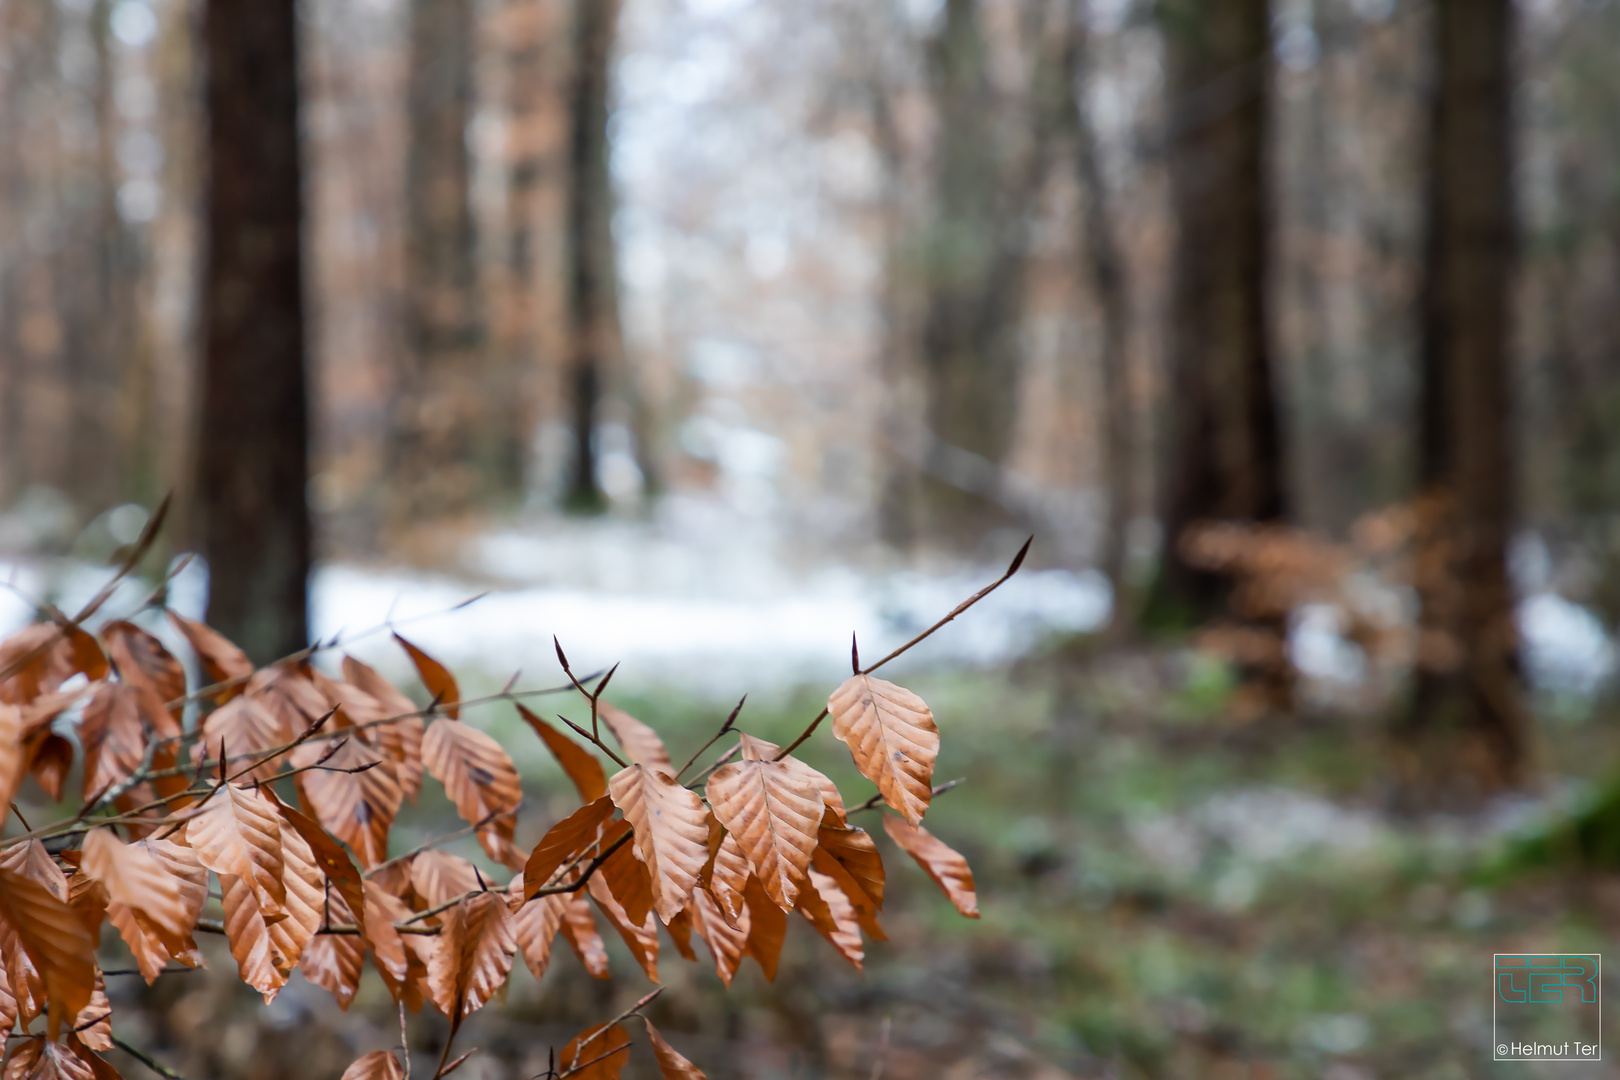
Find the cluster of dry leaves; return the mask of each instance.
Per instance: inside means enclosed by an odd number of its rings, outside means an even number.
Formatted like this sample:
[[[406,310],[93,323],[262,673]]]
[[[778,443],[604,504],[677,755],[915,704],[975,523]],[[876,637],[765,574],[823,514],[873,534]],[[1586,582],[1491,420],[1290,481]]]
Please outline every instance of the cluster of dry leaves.
[[[12,1036],[3,1078],[117,1076],[96,1051],[132,1047],[115,1038],[96,951],[104,921],[117,931],[149,984],[165,971],[202,964],[195,933],[224,934],[242,980],[271,1000],[297,969],[348,1008],[367,956],[395,1001],[414,1012],[426,1001],[452,1022],[436,1077],[455,1069],[449,1050],[462,1020],[497,996],[518,956],[540,977],[559,934],[593,976],[608,978],[607,956],[592,907],[609,921],[651,980],[657,983],[660,922],[688,961],[699,938],[727,986],[747,956],[773,979],[790,915],[796,913],[859,969],[864,935],[880,941],[885,872],[876,843],[849,816],[887,804],[884,831],[928,872],[963,915],[978,916],[972,875],[964,859],[922,828],[940,737],[928,706],[913,693],[870,674],[1000,585],[1022,563],[1022,550],[1008,573],[906,645],[852,676],[788,750],[744,734],[712,764],[682,779],[734,725],[738,712],[679,770],[655,730],[601,698],[610,677],[569,681],[591,704],[590,728],[559,718],[573,737],[524,708],[509,691],[477,701],[511,700],[578,789],[582,804],[525,853],[512,840],[524,793],[508,752],[465,719],[457,680],[441,665],[398,635],[432,701],[423,709],[366,664],[344,656],[340,680],[323,673],[304,654],[261,669],[210,627],[167,613],[193,650],[207,685],[188,689],[184,666],[155,636],[126,619],[107,622],[95,636],[57,611],[0,644],[0,806],[8,806],[27,774],[59,802],[76,753],[60,730],[81,702],[82,806],[71,819],[6,839],[0,849],[0,1021]],[[641,1018],[665,1077],[702,1077],[636,1010],[580,1034],[553,1060],[552,1077],[616,1078],[629,1052],[624,1019]],[[391,858],[388,833],[403,800],[417,798],[425,774],[441,784],[468,828]],[[850,808],[831,779],[790,754],[826,717],[878,794]],[[513,875],[505,885],[436,845],[468,833]],[[410,1064],[391,1051],[360,1058],[344,1077],[405,1077]]]

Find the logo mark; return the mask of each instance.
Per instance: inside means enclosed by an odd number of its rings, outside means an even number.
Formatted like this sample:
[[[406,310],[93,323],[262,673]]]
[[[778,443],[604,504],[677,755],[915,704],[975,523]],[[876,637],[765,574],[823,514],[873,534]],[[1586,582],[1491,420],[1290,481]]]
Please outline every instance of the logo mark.
[[[1502,1002],[1517,1004],[1596,1004],[1598,1000],[1598,965],[1596,956],[1572,954],[1499,954],[1495,956],[1496,993]]]

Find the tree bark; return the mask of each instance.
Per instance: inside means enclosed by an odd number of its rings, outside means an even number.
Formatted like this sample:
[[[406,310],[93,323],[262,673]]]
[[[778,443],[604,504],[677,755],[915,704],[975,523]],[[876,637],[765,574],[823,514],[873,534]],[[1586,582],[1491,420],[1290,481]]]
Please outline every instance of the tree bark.
[[[1226,595],[1224,580],[1188,562],[1179,543],[1190,525],[1207,520],[1273,521],[1285,512],[1284,462],[1269,337],[1266,287],[1269,235],[1266,155],[1272,54],[1266,0],[1232,0],[1214,5],[1192,0],[1169,0],[1159,6],[1167,51],[1168,142],[1172,208],[1177,224],[1169,317],[1169,469],[1165,484],[1165,557],[1153,600],[1155,619],[1176,622],[1195,621],[1218,613]]]
[[[483,503],[496,490],[501,425],[493,421],[509,396],[488,382],[482,353],[484,330],[479,302],[476,232],[471,196],[472,161],[466,141],[475,103],[475,0],[411,0],[409,9],[408,146],[406,166],[405,361],[395,395],[391,442],[392,528],[408,527],[467,512]]]
[[[311,525],[306,499],[308,440],[304,303],[301,260],[302,213],[297,28],[294,0],[207,0],[203,15],[207,125],[206,235],[203,272],[200,430],[196,454],[195,525],[210,572],[209,622],[261,663],[307,644],[307,577],[311,564]]]
[[[567,388],[574,445],[567,496],[567,507],[578,512],[597,512],[605,506],[594,443],[606,371],[618,342],[616,277],[611,227],[613,196],[608,157],[607,132],[610,64],[621,0],[576,0],[574,11],[575,66],[570,98],[570,180],[568,210],[570,351]]]
[[[1507,554],[1516,503],[1510,417],[1510,306],[1514,251],[1510,121],[1512,0],[1437,0],[1428,200],[1429,230],[1424,265],[1420,456],[1421,501],[1415,562],[1420,611],[1416,684],[1410,708],[1398,728],[1409,793],[1426,801],[1466,799],[1518,782],[1525,773],[1528,736]]]

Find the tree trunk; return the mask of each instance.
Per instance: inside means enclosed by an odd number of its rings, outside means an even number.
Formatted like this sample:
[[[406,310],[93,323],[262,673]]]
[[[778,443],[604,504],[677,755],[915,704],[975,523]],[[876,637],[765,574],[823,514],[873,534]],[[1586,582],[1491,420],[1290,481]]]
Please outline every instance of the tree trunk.
[[[409,11],[408,147],[406,167],[405,362],[396,391],[391,451],[392,527],[407,527],[466,512],[483,503],[494,490],[499,424],[491,422],[508,396],[486,382],[482,366],[483,327],[479,303],[475,224],[471,199],[471,161],[466,139],[474,108],[475,0],[411,0]]]
[[[307,645],[306,582],[311,563],[311,527],[306,498],[308,436],[301,256],[301,187],[296,4],[291,0],[207,0],[203,16],[208,126],[205,253],[203,270],[200,432],[196,455],[195,523],[210,573],[209,622],[261,663]]]
[[[1268,234],[1266,153],[1271,62],[1270,28],[1266,0],[1230,0],[1216,5],[1190,0],[1169,0],[1159,6],[1167,50],[1167,86],[1171,199],[1177,226],[1169,316],[1170,444],[1164,515],[1166,551],[1153,602],[1155,620],[1180,623],[1217,614],[1226,596],[1224,580],[1188,562],[1179,542],[1190,525],[1206,520],[1271,521],[1282,517],[1285,510],[1283,457],[1269,342],[1266,291]]]
[[[1522,692],[1507,554],[1515,504],[1510,419],[1510,307],[1514,238],[1509,115],[1512,0],[1437,0],[1428,207],[1430,216],[1424,280],[1420,464],[1424,498],[1420,503],[1415,575],[1421,604],[1416,685],[1411,706],[1399,727],[1408,792],[1425,802],[1471,798],[1523,779],[1529,729]]]
[[[1124,264],[1111,221],[1110,197],[1100,168],[1096,132],[1086,106],[1085,86],[1090,64],[1084,11],[1070,11],[1063,67],[1063,85],[1069,92],[1071,134],[1074,142],[1076,178],[1083,202],[1082,271],[1094,291],[1101,322],[1099,357],[1103,386],[1102,421],[1107,494],[1106,522],[1100,564],[1114,590],[1113,627],[1124,628],[1133,620],[1135,606],[1127,576],[1127,529],[1135,513],[1135,474],[1140,455],[1137,445],[1138,432],[1128,374],[1129,297]]]
[[[605,373],[618,341],[616,285],[611,230],[613,199],[607,145],[609,70],[620,5],[619,0],[577,0],[574,11],[575,67],[570,97],[570,184],[568,210],[570,352],[567,387],[574,447],[567,497],[567,507],[578,512],[597,512],[604,507],[594,443]]]

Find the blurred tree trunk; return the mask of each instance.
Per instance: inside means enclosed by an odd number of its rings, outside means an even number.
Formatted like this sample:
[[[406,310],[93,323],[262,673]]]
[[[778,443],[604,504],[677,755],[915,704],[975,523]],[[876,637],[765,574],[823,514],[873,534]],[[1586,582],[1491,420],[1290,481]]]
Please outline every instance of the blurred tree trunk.
[[[207,113],[205,243],[201,321],[200,435],[196,453],[195,524],[210,573],[209,622],[261,663],[307,644],[307,577],[311,563],[311,527],[306,498],[308,434],[301,254],[301,188],[297,27],[294,0],[207,0],[203,13]]]
[[[1164,497],[1165,555],[1150,609],[1154,620],[1179,624],[1218,613],[1226,594],[1225,581],[1188,563],[1179,543],[1188,526],[1204,520],[1271,521],[1284,515],[1284,466],[1267,323],[1268,190],[1266,160],[1271,54],[1268,6],[1265,0],[1232,0],[1214,5],[1192,0],[1165,0],[1159,7],[1167,54],[1168,143],[1172,209],[1177,225],[1169,318],[1169,455]]]
[[[1107,508],[1100,565],[1114,587],[1114,627],[1126,628],[1133,619],[1135,606],[1127,576],[1127,529],[1135,513],[1135,476],[1140,455],[1137,445],[1138,432],[1128,373],[1129,298],[1124,264],[1111,221],[1110,197],[1100,166],[1096,133],[1087,107],[1085,90],[1091,62],[1084,10],[1071,10],[1062,67],[1063,83],[1069,94],[1071,131],[1074,144],[1076,178],[1083,202],[1082,272],[1094,289],[1102,326],[1099,353],[1103,387],[1102,417]]]
[[[607,147],[608,98],[610,65],[621,0],[576,0],[574,11],[574,76],[569,99],[570,137],[568,224],[569,260],[569,355],[567,382],[574,445],[566,505],[577,512],[595,512],[605,507],[594,442],[606,371],[618,339],[616,285],[611,224],[613,197]]]
[[[1429,167],[1429,232],[1424,269],[1420,467],[1423,488],[1414,568],[1421,606],[1416,686],[1411,706],[1398,730],[1409,792],[1423,800],[1467,798],[1522,780],[1526,762],[1528,721],[1523,700],[1507,553],[1515,506],[1510,421],[1510,308],[1514,250],[1510,123],[1512,0],[1437,0],[1434,47],[1436,60]]]
[[[499,417],[508,399],[482,362],[483,326],[479,302],[475,223],[471,198],[472,162],[466,139],[475,104],[475,0],[410,0],[407,112],[405,307],[406,356],[395,397],[390,477],[393,528],[417,525],[473,509],[512,478],[502,475]]]

